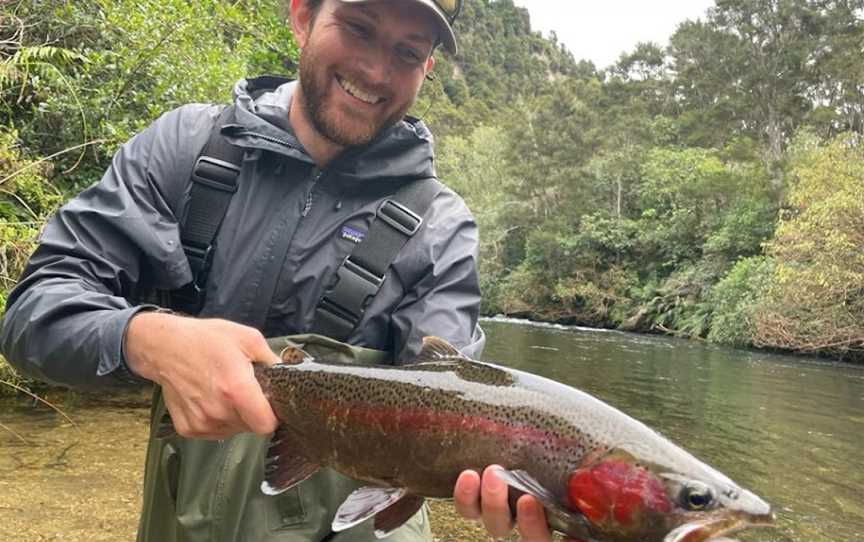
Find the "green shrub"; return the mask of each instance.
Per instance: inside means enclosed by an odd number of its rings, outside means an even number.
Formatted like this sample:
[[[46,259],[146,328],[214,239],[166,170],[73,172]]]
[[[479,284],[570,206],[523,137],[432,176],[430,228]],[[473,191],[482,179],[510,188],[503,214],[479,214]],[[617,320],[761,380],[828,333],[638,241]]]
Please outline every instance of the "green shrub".
[[[726,276],[711,289],[707,297],[708,304],[712,307],[713,313],[707,338],[713,342],[734,346],[748,346],[752,344],[756,328],[756,313],[761,295],[769,283],[773,270],[773,262],[762,255],[739,260]]]

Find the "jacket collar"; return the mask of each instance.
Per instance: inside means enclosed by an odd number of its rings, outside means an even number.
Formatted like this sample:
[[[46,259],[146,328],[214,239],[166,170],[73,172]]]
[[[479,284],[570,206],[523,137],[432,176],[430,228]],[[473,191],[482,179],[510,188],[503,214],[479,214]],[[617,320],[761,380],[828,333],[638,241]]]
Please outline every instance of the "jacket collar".
[[[344,180],[350,183],[368,181],[396,182],[400,184],[406,180],[424,177],[434,176],[434,159],[432,134],[422,121],[408,117],[385,130],[367,145],[347,149],[328,166],[327,171],[337,170]],[[223,127],[223,131],[232,143],[246,148],[270,151],[309,163],[314,163],[295,136],[288,121],[288,110],[297,81],[289,81],[272,90],[256,95],[251,90],[250,80],[243,79],[236,84],[234,89],[237,124]]]

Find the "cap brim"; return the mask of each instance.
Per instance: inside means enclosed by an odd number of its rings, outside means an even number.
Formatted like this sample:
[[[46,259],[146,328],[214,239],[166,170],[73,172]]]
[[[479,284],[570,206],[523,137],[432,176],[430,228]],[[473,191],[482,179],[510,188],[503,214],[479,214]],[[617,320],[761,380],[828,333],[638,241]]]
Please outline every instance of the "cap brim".
[[[440,41],[446,51],[454,55],[457,53],[457,47],[455,35],[449,22],[447,17],[438,5],[432,0],[413,0],[418,4],[423,6],[434,15],[440,31],[439,35]],[[385,0],[341,0],[342,2],[351,3],[360,3],[379,2]]]

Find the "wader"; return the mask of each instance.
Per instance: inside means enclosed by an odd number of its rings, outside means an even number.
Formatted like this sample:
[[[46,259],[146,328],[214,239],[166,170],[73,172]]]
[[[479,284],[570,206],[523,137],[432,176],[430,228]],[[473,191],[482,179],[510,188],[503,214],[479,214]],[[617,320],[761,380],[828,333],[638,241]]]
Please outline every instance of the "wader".
[[[324,468],[303,483],[277,496],[267,496],[260,490],[269,438],[250,434],[240,434],[223,441],[188,440],[177,435],[159,440],[153,436],[166,411],[159,388],[156,389],[151,414],[151,431],[146,460],[144,488],[144,504],[137,542],[242,542],[276,541],[285,542],[329,541],[336,542],[375,542],[372,519],[339,534],[330,533],[330,525],[337,508],[351,492],[363,484]],[[277,354],[288,345],[297,345],[316,358],[359,364],[386,363],[388,354],[381,351],[352,346],[318,335],[299,335],[268,340]],[[385,539],[392,542],[430,542],[432,538],[425,505],[415,516]]]

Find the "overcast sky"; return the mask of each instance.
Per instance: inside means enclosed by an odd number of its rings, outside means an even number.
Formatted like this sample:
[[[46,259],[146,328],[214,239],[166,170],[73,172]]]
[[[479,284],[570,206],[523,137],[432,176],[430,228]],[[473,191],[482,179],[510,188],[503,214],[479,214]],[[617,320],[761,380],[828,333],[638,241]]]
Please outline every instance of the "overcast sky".
[[[559,40],[565,44],[577,60],[584,59],[592,60],[599,70],[615,62],[622,52],[629,51],[640,41],[652,41],[665,46],[679,23],[686,19],[704,18],[706,9],[714,5],[714,0],[662,0],[656,1],[634,0],[514,0],[514,4],[529,9],[532,29],[548,36],[550,30],[555,30]]]

